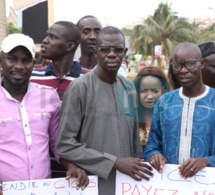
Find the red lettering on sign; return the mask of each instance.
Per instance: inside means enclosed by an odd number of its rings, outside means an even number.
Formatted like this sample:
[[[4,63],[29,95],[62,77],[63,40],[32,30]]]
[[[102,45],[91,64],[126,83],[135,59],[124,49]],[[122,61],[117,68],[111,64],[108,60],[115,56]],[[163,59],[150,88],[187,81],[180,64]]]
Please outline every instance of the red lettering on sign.
[[[122,183],[122,194],[124,195],[126,191],[127,192],[131,190],[131,185],[128,183]]]
[[[58,180],[54,182],[54,188],[57,189],[65,188],[65,186],[64,185],[60,185],[60,184],[62,181],[63,180]],[[58,187],[58,185],[59,185],[59,186]]]

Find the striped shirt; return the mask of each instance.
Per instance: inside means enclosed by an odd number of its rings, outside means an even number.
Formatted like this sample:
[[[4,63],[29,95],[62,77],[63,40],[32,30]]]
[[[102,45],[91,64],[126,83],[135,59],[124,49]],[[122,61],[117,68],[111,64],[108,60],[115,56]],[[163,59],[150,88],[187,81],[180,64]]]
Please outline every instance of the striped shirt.
[[[74,64],[69,73],[62,78],[59,78],[59,76],[55,74],[53,69],[52,67],[52,63],[49,63],[48,66],[40,68],[35,68],[33,69],[31,79],[30,77],[31,82],[34,82],[43,85],[51,86],[51,87],[55,88],[61,100],[62,100],[63,96],[64,93],[70,83],[75,79],[90,71],[88,69],[84,68],[81,67],[78,61],[74,61]]]

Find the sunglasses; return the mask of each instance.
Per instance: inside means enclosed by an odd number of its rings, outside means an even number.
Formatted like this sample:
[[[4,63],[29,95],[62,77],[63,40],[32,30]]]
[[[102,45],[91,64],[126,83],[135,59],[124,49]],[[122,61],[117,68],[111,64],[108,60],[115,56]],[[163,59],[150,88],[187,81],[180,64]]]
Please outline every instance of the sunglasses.
[[[122,54],[124,52],[124,48],[120,47],[100,47],[102,48],[98,48],[98,49],[101,53],[108,54],[112,51],[117,54]]]

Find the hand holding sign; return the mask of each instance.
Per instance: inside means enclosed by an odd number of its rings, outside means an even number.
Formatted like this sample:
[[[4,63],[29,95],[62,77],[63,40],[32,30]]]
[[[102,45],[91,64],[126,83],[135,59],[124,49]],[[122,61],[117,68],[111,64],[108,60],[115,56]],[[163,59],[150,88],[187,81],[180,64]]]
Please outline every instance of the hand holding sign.
[[[66,175],[66,179],[69,180],[69,179],[74,177],[77,178],[76,184],[76,188],[78,191],[81,187],[81,190],[84,190],[87,186],[89,183],[89,179],[85,171],[85,170],[82,169],[78,167],[69,161],[63,158],[61,158],[59,159],[61,164],[67,169]]]
[[[189,158],[187,161],[178,167],[179,169],[179,173],[181,176],[181,177],[185,179],[189,177],[193,177],[196,173],[207,166],[208,166],[208,161],[204,158]]]
[[[3,182],[2,186],[3,190],[3,195],[28,195],[30,194],[39,195],[43,194],[48,195],[66,195],[64,194],[71,195],[69,194],[76,195],[81,195],[79,194],[86,195],[98,195],[98,177],[96,176],[89,176],[89,184],[84,191],[78,190],[76,189],[77,185],[76,184],[77,180],[76,178],[72,178],[68,180],[64,178],[51,179],[37,180],[21,181],[7,182]]]
[[[127,158],[117,158],[115,165],[114,165],[116,169],[125,174],[128,175],[134,179],[138,181],[143,180],[141,179],[149,180],[152,175],[153,177],[152,169],[149,165],[145,163],[143,159],[137,158],[129,157]]]
[[[117,172],[116,181],[116,195],[130,195],[134,194],[143,195],[154,195],[156,194],[163,195],[210,195],[214,194],[215,184],[215,169],[210,167],[205,167],[207,168],[202,169],[195,175],[191,178],[185,179],[180,177],[178,173],[178,165],[174,165],[166,164],[163,169],[163,171],[160,175],[154,168],[154,176],[148,181],[143,180],[141,181],[135,181],[130,177],[119,172]]]
[[[151,166],[156,169],[159,173],[162,173],[163,172],[163,168],[167,161],[165,157],[161,154],[157,154],[153,155],[150,159],[150,161],[149,161]]]

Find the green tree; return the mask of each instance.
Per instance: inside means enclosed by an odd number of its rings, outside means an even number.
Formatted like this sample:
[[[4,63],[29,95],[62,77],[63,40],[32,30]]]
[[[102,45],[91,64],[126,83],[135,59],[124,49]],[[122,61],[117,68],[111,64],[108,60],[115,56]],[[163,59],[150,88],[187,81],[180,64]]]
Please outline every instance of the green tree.
[[[142,54],[148,55],[151,54],[154,60],[154,45],[161,45],[162,49],[162,53],[167,57],[170,56],[174,46],[180,42],[185,41],[194,41],[194,38],[191,25],[183,18],[177,18],[176,13],[171,10],[171,4],[165,3],[160,3],[153,16],[150,16],[145,20],[143,25],[136,26],[132,35],[131,40],[131,48],[137,51],[141,48],[143,52]]]
[[[213,24],[207,27],[208,28],[201,29],[198,35],[197,43],[199,44],[200,43],[210,41],[214,41],[215,39],[215,24]]]
[[[16,28],[13,23],[11,23],[11,22],[7,24],[7,30],[8,34],[19,33],[23,32],[22,31],[21,28]]]
[[[133,31],[132,29],[122,28],[121,30],[124,35],[127,36],[131,36]]]

